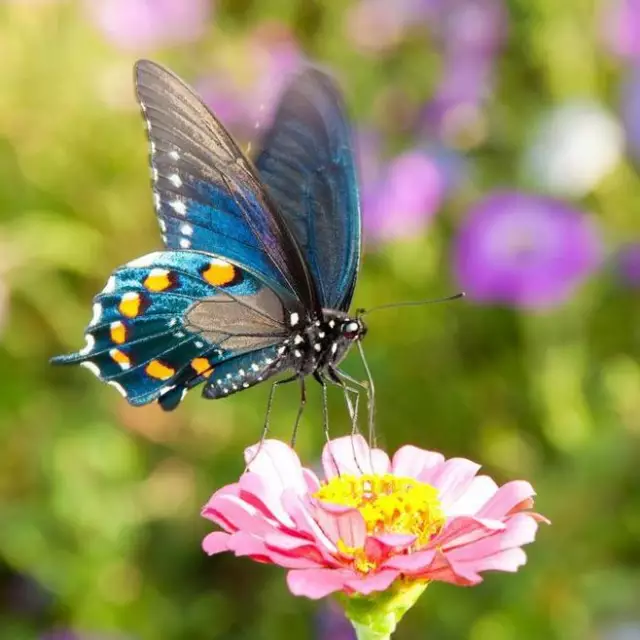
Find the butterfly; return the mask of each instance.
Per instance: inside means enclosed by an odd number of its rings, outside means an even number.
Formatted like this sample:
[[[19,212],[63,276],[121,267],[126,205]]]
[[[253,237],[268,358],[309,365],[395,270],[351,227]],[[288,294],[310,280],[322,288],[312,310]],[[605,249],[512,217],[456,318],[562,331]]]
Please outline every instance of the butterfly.
[[[135,89],[148,132],[154,203],[165,249],[137,258],[115,270],[93,302],[93,316],[85,332],[86,345],[75,353],[53,358],[55,364],[80,364],[120,391],[130,404],[138,406],[157,401],[164,410],[176,409],[189,389],[202,384],[205,399],[225,398],[289,370],[291,376],[274,384],[269,401],[269,410],[276,385],[295,380],[300,382],[301,400],[298,421],[306,398],[304,380],[310,374],[323,385],[326,409],[326,384],[332,383],[354,392],[358,382],[337,368],[353,344],[360,344],[367,330],[360,315],[348,315],[361,260],[361,212],[350,126],[340,92],[329,74],[310,66],[297,74],[286,89],[253,163],[191,88],[165,67],[143,59],[135,64]]]

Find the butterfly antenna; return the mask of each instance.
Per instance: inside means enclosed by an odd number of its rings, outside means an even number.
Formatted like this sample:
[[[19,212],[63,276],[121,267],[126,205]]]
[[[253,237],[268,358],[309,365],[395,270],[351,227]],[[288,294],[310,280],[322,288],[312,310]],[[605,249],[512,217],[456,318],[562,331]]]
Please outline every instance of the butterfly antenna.
[[[356,313],[357,317],[363,316],[375,311],[392,308],[427,305],[451,301],[466,297],[464,291],[450,296],[440,298],[396,303],[383,304],[369,309],[358,309]]]

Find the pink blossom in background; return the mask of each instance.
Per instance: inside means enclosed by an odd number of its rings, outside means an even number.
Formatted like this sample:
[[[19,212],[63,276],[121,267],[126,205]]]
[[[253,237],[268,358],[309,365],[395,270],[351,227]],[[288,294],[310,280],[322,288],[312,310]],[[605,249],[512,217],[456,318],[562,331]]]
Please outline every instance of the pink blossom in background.
[[[408,30],[415,24],[426,23],[434,18],[438,7],[442,0],[395,0],[391,2],[387,0],[360,0],[348,8],[345,14],[345,31],[352,46],[364,53],[378,54],[386,51],[397,45],[405,36]]]
[[[624,72],[621,94],[621,116],[625,133],[627,152],[636,162],[640,162],[640,64],[632,66]]]
[[[601,10],[598,20],[605,44],[611,53],[625,59],[640,59],[640,0],[602,0]]]
[[[291,593],[315,599],[337,592],[368,594],[386,590],[396,581],[443,581],[465,586],[480,584],[485,571],[515,571],[527,562],[522,546],[534,540],[539,522],[547,520],[532,512],[534,490],[527,481],[513,481],[499,487],[490,477],[477,474],[480,466],[466,459],[445,459],[443,455],[408,445],[398,450],[392,459],[381,449],[370,449],[361,435],[336,439],[325,445],[322,457],[325,480],[320,480],[312,470],[302,467],[298,456],[288,445],[272,439],[246,449],[247,472],[236,482],[215,492],[201,513],[223,530],[207,534],[202,547],[210,555],[227,551],[262,562],[277,564],[288,570],[287,582]]]
[[[84,0],[90,19],[112,45],[125,50],[139,51],[195,41],[204,34],[212,17],[213,0]]]
[[[196,84],[196,88],[209,108],[237,135],[254,140],[260,137],[260,132],[269,125],[280,96],[291,77],[300,69],[305,59],[293,34],[284,26],[277,23],[267,23],[256,30],[242,46],[242,56],[234,60],[237,66],[218,69],[212,74],[201,78]]]
[[[483,133],[478,131],[482,124],[484,107],[493,90],[495,61],[506,41],[508,16],[503,0],[451,0],[441,4],[432,30],[442,52],[443,60],[441,78],[432,98],[424,109],[423,124],[428,131],[439,136],[450,143],[461,135],[467,135],[473,144],[480,142]]]
[[[401,238],[413,237],[422,232],[441,205],[445,194],[445,178],[436,161],[428,154],[417,149],[398,156],[388,164],[383,175],[374,186],[363,191],[363,222],[365,237],[372,241],[383,241]]]
[[[508,304],[525,307],[546,307],[560,304],[568,299],[582,282],[597,269],[601,262],[603,250],[597,228],[587,216],[559,200],[516,192],[494,192],[472,207],[458,233],[454,250],[454,268],[460,285],[471,300]]]

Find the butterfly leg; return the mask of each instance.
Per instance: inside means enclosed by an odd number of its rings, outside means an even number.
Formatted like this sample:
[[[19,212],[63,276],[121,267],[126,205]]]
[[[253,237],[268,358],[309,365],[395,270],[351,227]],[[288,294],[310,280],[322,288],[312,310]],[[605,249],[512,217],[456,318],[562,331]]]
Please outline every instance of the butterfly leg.
[[[272,384],[267,404],[265,419],[262,430],[259,444],[254,455],[247,463],[247,468],[260,452],[263,444],[269,433],[270,417],[276,390],[278,386],[292,382],[298,378],[298,376],[290,376],[292,377],[277,381]],[[299,409],[299,414],[301,413]]]
[[[303,376],[297,376],[300,384],[300,401],[299,406],[294,425],[291,440],[291,448],[294,449],[299,425],[307,400],[306,395],[306,389],[305,380]]]
[[[360,390],[351,386],[345,385],[345,380],[340,377],[340,373],[337,369],[330,368],[328,371],[328,378],[330,383],[341,388],[343,392],[351,420],[352,420],[352,435],[358,433],[358,424],[359,402]],[[354,401],[352,402],[351,394],[353,394]]]
[[[360,389],[364,390],[367,396],[368,418],[368,436],[370,446],[374,446],[376,437],[375,432],[374,414],[375,410],[375,389],[371,380],[364,383],[354,378],[345,372],[337,369],[334,369],[336,376],[343,381],[356,386]]]

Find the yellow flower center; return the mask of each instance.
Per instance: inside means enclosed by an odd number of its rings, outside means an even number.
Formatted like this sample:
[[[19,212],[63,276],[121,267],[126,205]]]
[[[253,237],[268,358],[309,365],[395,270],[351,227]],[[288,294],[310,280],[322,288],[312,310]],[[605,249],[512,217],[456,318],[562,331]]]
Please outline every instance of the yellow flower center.
[[[321,487],[313,496],[317,499],[324,502],[356,508],[364,518],[368,535],[391,534],[407,534],[417,536],[415,541],[409,550],[415,550],[427,544],[432,537],[440,531],[446,520],[435,488],[414,478],[393,476],[389,474],[381,475],[366,474],[359,477],[348,475],[337,476]],[[340,539],[337,544],[340,552],[353,558],[355,568],[365,573],[376,567],[376,563],[367,557],[364,549],[350,547]]]

